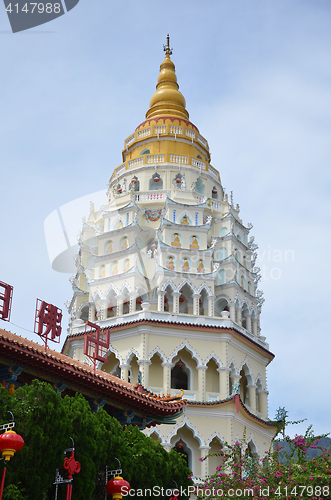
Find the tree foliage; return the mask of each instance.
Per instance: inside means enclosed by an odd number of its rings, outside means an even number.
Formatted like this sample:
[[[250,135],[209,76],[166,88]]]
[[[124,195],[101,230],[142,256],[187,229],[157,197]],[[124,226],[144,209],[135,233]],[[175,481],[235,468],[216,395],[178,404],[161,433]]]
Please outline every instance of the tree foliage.
[[[35,380],[30,386],[26,385],[18,389],[13,396],[9,396],[4,388],[0,389],[0,399],[1,423],[9,421],[8,409],[15,415],[15,431],[24,438],[25,445],[10,461],[7,466],[6,484],[3,500],[49,500],[54,497],[54,485],[55,471],[59,468],[61,476],[66,477],[66,473],[62,468],[64,459],[63,454],[65,449],[71,447],[70,436],[75,442],[75,458],[81,463],[81,472],[74,476],[72,500],[103,500],[105,493],[105,469],[106,465],[111,469],[118,469],[118,463],[115,458],[119,459],[122,465],[124,479],[129,481],[132,488],[146,488],[158,485],[169,489],[173,478],[179,484],[185,486],[192,483],[188,478],[190,472],[184,460],[175,453],[167,453],[162,446],[143,434],[138,428],[131,426],[123,430],[118,421],[109,415],[101,407],[97,413],[91,413],[89,404],[80,393],[72,397],[67,396],[63,398],[55,392],[51,385]],[[60,485],[59,490],[59,499],[65,497],[65,485]]]
[[[269,452],[262,458],[255,454],[250,454],[245,435],[241,441],[231,445],[227,444],[215,455],[219,457],[219,464],[214,475],[209,477],[200,492],[200,497],[219,497],[254,498],[254,500],[263,500],[276,499],[280,500],[297,499],[306,499],[323,500],[331,497],[331,448],[328,450],[320,447],[321,455],[310,460],[307,457],[307,452],[310,448],[317,449],[320,436],[315,437],[310,426],[304,435],[297,435],[292,439],[286,435],[285,440],[289,446],[289,452],[284,452],[280,445],[272,446]],[[280,429],[282,432],[283,424]]]

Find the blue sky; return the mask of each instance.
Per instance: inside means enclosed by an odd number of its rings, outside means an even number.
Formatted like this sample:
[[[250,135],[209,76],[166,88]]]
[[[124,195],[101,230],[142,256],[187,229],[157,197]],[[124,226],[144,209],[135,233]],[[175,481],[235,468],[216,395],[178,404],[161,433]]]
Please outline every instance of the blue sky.
[[[114,167],[120,165],[123,142],[143,119],[155,87],[159,67],[163,57],[162,46],[169,31],[180,89],[185,96],[191,120],[209,141],[213,166],[218,169],[227,192],[234,191],[234,202],[240,204],[243,221],[254,223],[252,234],[259,245],[260,259],[257,263],[264,271],[260,286],[265,293],[262,321],[263,333],[276,357],[268,369],[269,411],[272,418],[278,406],[286,406],[293,420],[305,417],[318,433],[330,431],[331,402],[329,384],[330,335],[329,321],[330,269],[327,249],[330,245],[331,73],[331,5],[329,0],[248,0],[167,1],[163,3],[148,1],[81,0],[73,10],[55,21],[25,32],[12,34],[5,10],[0,8],[0,56],[2,73],[0,102],[1,190],[0,204],[2,217],[0,279],[14,286],[12,322],[27,330],[3,323],[3,327],[34,340],[33,328],[35,301],[37,297],[62,307],[71,294],[69,275],[53,271],[48,257],[44,232],[44,222],[47,216],[62,205],[105,188]],[[67,319],[65,315],[63,323],[65,333]]]

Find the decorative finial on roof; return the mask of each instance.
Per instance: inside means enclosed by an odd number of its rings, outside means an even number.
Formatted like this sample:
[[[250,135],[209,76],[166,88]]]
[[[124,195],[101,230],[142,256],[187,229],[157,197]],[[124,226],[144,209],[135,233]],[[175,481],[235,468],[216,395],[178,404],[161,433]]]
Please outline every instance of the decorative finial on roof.
[[[172,48],[170,48],[170,37],[168,33],[167,36],[167,45],[165,45],[164,44],[163,49],[166,53],[166,56],[170,56],[172,53]]]

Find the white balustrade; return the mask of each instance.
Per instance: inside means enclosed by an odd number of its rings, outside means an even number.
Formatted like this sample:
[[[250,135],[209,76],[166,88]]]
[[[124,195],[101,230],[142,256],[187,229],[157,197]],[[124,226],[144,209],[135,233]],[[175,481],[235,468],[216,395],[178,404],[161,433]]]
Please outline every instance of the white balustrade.
[[[188,164],[188,157],[184,156],[176,155],[170,155],[170,162],[180,164]]]
[[[170,128],[170,133],[175,134],[182,134],[182,127],[178,127],[172,126]]]
[[[208,149],[209,149],[207,141],[200,135],[198,135],[198,138],[197,138],[200,143],[203,144],[204,147]]]
[[[126,147],[127,147],[132,143],[134,142],[135,138],[135,134],[133,134],[133,135],[129,137],[126,141]]]
[[[151,131],[151,130],[149,127],[148,129],[142,130],[137,133],[137,138],[139,139],[150,135]]]
[[[118,177],[125,169],[125,163],[121,165],[116,169],[116,176]]]
[[[208,167],[208,171],[215,177],[218,179],[218,171],[209,165]]]
[[[135,195],[135,201],[142,202],[148,202],[152,203],[156,201],[159,201],[166,200],[167,192],[168,191],[162,191],[156,190],[158,191],[154,191],[140,192],[136,194]]]
[[[195,132],[188,129],[185,130],[185,135],[189,137],[194,139],[195,137]]]
[[[142,158],[135,159],[128,162],[128,167],[129,169],[132,168],[136,167],[143,164],[143,157],[140,157]]]
[[[155,129],[155,134],[162,134],[166,132],[166,126],[156,126]]]
[[[161,155],[151,155],[147,156],[147,163],[159,163],[164,162],[164,159],[165,155],[163,154]]]
[[[194,158],[192,158],[191,161],[192,166],[194,166],[201,169],[205,169],[205,163]]]

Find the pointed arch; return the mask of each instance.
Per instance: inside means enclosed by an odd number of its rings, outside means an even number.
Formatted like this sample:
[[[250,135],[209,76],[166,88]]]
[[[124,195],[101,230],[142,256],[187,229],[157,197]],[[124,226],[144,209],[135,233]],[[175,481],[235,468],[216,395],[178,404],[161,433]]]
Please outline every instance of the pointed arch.
[[[148,359],[150,361],[152,357],[156,354],[158,354],[162,361],[162,362],[166,362],[167,360],[166,356],[165,355],[162,350],[158,347],[157,347],[149,354]]]
[[[222,363],[217,355],[213,352],[206,358],[206,359],[204,363],[205,367],[212,358],[215,361],[218,366],[218,368],[220,368],[222,367]]]
[[[147,433],[146,433],[149,438],[154,432],[157,436],[158,436],[162,444],[165,442],[163,434],[161,433],[159,429],[155,427],[150,427],[152,428],[148,429]]]
[[[250,378],[250,382],[248,383],[253,383],[253,381],[252,370],[249,362],[246,356],[244,360],[241,364],[239,370],[239,374],[244,367],[246,365],[248,373],[245,372],[246,377],[248,374]]]
[[[197,293],[197,291],[193,284],[186,278],[185,279],[185,280],[179,284],[176,290],[178,293],[186,284],[192,291],[192,293]]]
[[[125,281],[120,291],[120,295],[126,294],[125,293],[125,288],[127,292],[127,293],[131,293],[131,288],[126,281]]]
[[[224,437],[220,435],[218,431],[215,431],[210,437],[206,443],[207,446],[209,446],[211,442],[214,438],[218,439],[220,442],[220,443],[224,444],[225,442],[225,441]]]
[[[169,362],[172,362],[174,357],[177,356],[179,351],[185,348],[191,355],[198,365],[202,365],[202,362],[200,357],[195,350],[188,342],[186,339],[185,340],[181,345],[177,347],[169,357]]]
[[[119,291],[115,286],[113,283],[111,283],[104,295],[103,298],[103,299],[107,299],[110,298],[112,291],[115,295],[119,295]]]
[[[133,357],[136,356],[138,361],[140,358],[140,357],[136,350],[133,347],[129,352],[125,360],[125,364],[130,364],[130,361],[131,363]]]
[[[118,215],[117,216],[114,221],[112,225],[112,229],[115,230],[121,228],[125,226],[124,218],[122,216]]]
[[[194,438],[198,440],[201,447],[205,445],[203,437],[200,435],[197,429],[189,420],[187,416],[185,416],[182,422],[176,425],[173,430],[169,435],[167,440],[167,444],[171,445],[171,442],[172,438],[176,436],[178,431],[185,426],[186,427],[192,432]]]
[[[173,291],[176,291],[176,286],[170,279],[162,285],[161,291],[165,291],[166,290],[169,285],[170,287]]]
[[[99,299],[100,302],[102,299],[102,295],[99,289],[97,289],[93,294],[91,298],[91,302],[92,302],[96,303]]]
[[[183,220],[185,216],[187,220],[189,224],[189,225],[193,225],[193,220],[191,214],[186,210],[180,214],[177,218],[179,224],[182,224],[182,220]]]
[[[203,289],[205,290],[208,296],[214,295],[213,294],[210,288],[204,283],[198,288],[197,293],[201,293]]]
[[[113,353],[117,359],[118,359],[120,364],[123,364],[122,358],[116,349],[110,345],[107,352],[107,358],[110,353]]]

